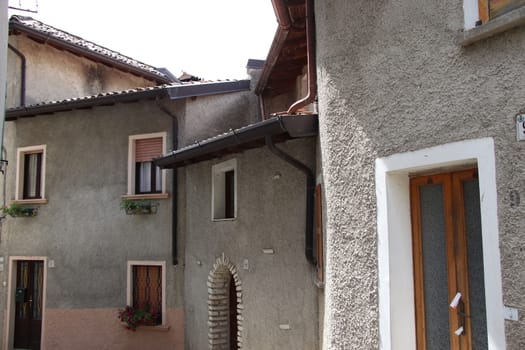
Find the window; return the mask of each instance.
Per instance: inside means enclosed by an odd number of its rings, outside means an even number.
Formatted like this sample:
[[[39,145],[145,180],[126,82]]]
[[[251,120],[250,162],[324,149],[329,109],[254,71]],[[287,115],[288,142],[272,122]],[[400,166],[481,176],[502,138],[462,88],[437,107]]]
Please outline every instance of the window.
[[[473,28],[489,22],[503,15],[519,8],[525,5],[525,0],[464,0],[464,9],[465,29],[469,30]]]
[[[227,161],[213,166],[212,169],[212,219],[217,220],[232,219],[236,217],[236,159],[231,159]]]
[[[34,146],[18,148],[17,155],[17,179],[15,193],[16,200],[37,201],[41,201],[45,199],[45,157],[46,145],[41,145],[39,146]]]
[[[153,164],[152,159],[162,155],[166,152],[165,142],[166,138],[166,132],[152,134],[134,135],[129,137],[128,191],[128,195],[142,195],[161,194],[165,193],[165,174],[161,169]]]
[[[525,5],[525,0],[478,0],[478,7],[479,17],[483,25],[490,20],[502,15],[515,9],[521,6]]]
[[[166,278],[165,271],[165,262],[130,261],[128,264],[128,283],[127,304],[136,308],[149,308],[149,312],[153,314],[159,325],[165,323],[166,299],[165,295],[166,287],[165,282]]]

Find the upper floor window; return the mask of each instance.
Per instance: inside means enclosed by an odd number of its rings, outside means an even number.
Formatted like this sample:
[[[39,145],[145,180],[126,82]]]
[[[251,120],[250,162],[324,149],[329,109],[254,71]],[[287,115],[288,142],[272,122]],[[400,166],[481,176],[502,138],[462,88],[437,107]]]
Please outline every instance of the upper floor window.
[[[165,174],[161,169],[153,164],[152,159],[162,155],[166,152],[166,132],[138,135],[133,135],[129,137],[128,186],[128,195],[153,194],[160,194],[165,192]]]
[[[237,193],[236,186],[237,182],[236,177],[236,159],[230,159],[230,160],[217,164],[212,167],[212,219],[215,220],[232,219],[236,217],[236,191]]]
[[[38,146],[22,147],[17,149],[17,168],[15,196],[16,200],[41,200],[45,198],[45,159],[46,145],[40,145]]]
[[[488,23],[491,20],[525,5],[525,0],[464,0],[465,25],[465,29],[471,29],[477,26]]]

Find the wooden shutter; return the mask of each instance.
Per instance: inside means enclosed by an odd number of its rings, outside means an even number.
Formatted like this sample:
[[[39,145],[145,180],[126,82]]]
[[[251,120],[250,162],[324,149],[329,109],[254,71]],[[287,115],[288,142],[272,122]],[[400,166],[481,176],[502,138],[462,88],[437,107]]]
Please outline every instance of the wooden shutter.
[[[525,5],[525,0],[478,0],[479,16],[482,23],[485,23],[489,20],[516,9],[521,6]]]
[[[317,277],[319,282],[323,282],[324,278],[323,269],[323,242],[322,219],[322,197],[321,186],[319,183],[316,187],[315,198],[315,220],[316,238],[317,260]]]
[[[162,155],[163,147],[163,137],[155,137],[157,138],[140,139],[136,140],[135,149],[135,162],[143,162],[150,161],[154,158]]]
[[[140,308],[149,307],[149,311],[154,314],[162,312],[162,285],[161,266],[133,266],[133,306],[136,308]]]

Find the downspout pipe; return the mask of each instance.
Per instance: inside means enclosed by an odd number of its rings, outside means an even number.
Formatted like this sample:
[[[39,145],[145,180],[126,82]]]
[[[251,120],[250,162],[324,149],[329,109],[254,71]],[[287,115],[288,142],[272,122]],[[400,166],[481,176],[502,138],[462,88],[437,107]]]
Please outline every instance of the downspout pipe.
[[[316,72],[316,59],[315,36],[315,22],[314,15],[313,0],[305,0],[306,14],[306,28],[307,50],[307,69],[308,91],[306,96],[292,104],[288,110],[288,114],[294,114],[301,108],[312,103],[315,99],[317,91],[316,79],[317,81]]]
[[[20,77],[21,81],[20,94],[20,106],[25,106],[26,84],[26,59],[22,52],[10,44],[8,44],[8,48],[12,51],[20,58],[21,62],[21,73]]]
[[[317,262],[313,252],[314,236],[314,206],[315,184],[315,177],[313,171],[307,166],[275,146],[271,135],[265,135],[265,141],[266,145],[271,152],[305,174],[306,178],[306,216],[305,239],[305,255],[307,260],[311,265],[316,266]]]
[[[173,169],[172,176],[172,263],[174,266],[178,265],[178,242],[177,238],[178,222],[178,169]],[[177,116],[173,113],[161,103],[157,95],[156,100],[157,106],[166,114],[172,118],[172,149],[175,150],[178,148],[178,129],[179,129]]]

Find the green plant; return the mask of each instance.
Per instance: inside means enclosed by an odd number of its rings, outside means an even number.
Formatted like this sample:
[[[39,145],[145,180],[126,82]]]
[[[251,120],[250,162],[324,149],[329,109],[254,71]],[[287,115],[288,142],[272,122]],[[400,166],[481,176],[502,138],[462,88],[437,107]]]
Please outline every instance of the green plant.
[[[148,305],[143,308],[135,308],[131,306],[127,306],[123,309],[118,309],[118,317],[120,321],[126,323],[126,328],[134,332],[138,326],[143,325],[153,325],[157,324],[158,320],[158,315],[150,313]]]
[[[27,217],[36,216],[37,214],[37,209],[23,206],[17,203],[12,203],[8,206],[6,206],[2,208],[2,210],[3,214],[8,215],[12,217],[22,217],[20,216]]]
[[[142,200],[122,199],[120,205],[121,209],[124,209],[127,214],[147,214],[156,213],[156,208],[157,210],[158,203],[153,203],[148,200]]]

